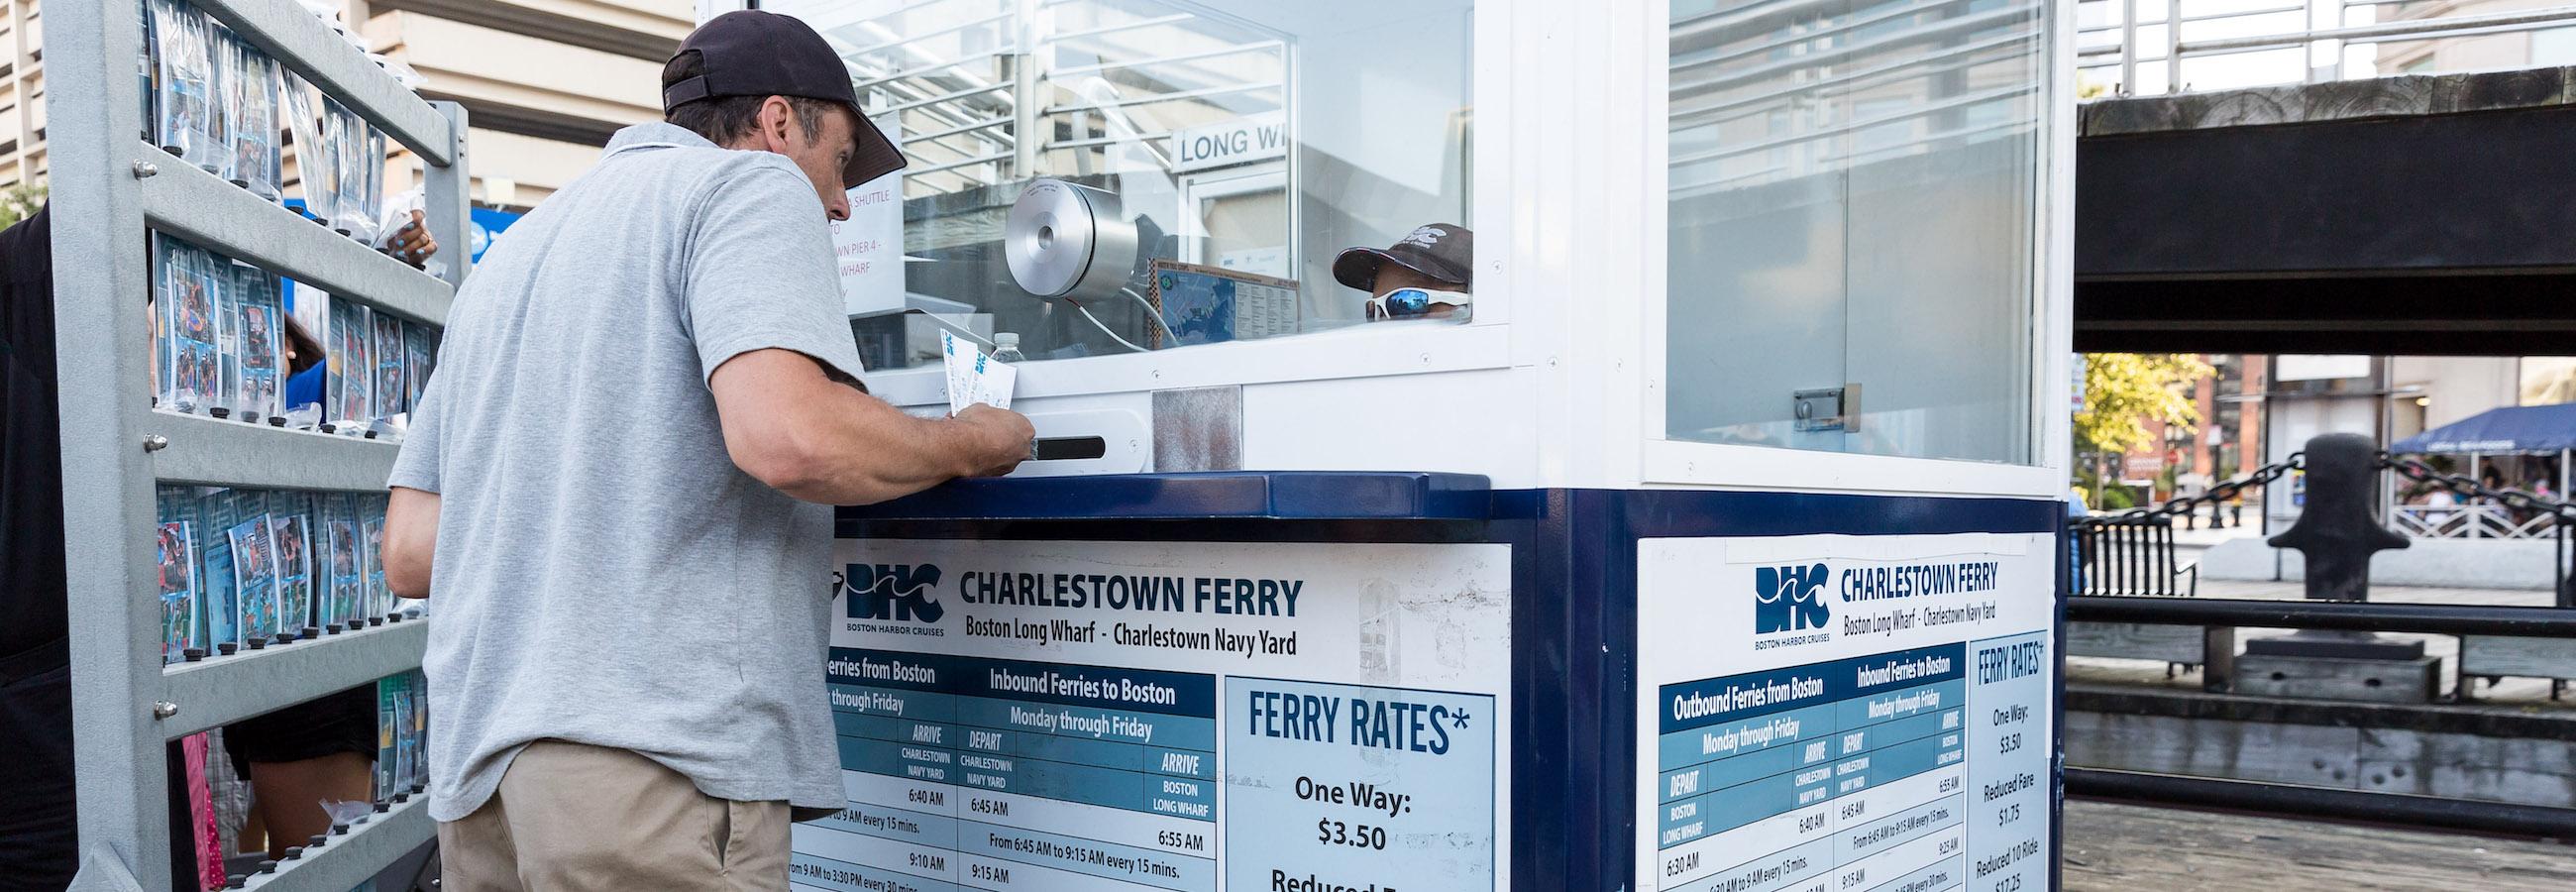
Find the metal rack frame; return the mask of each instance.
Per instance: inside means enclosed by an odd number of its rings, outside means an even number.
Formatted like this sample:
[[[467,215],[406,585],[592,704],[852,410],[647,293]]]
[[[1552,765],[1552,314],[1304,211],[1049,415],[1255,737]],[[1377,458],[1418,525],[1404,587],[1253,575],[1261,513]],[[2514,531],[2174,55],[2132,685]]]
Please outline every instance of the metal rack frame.
[[[462,107],[422,101],[292,0],[192,0],[195,5],[417,154],[426,163],[427,224],[449,255],[446,282],[409,267],[144,144],[135,67],[144,38],[135,3],[59,3],[49,10],[54,269],[76,775],[82,859],[74,890],[157,889],[169,876],[164,744],[187,734],[318,697],[420,665],[427,628],[413,621],[167,667],[162,662],[153,544],[156,482],[360,492],[381,492],[397,452],[393,444],[161,412],[151,407],[148,231],[164,231],[415,322],[442,327],[455,287],[467,273],[467,174]],[[344,892],[428,840],[434,827],[420,802],[412,800],[251,882],[247,888]]]

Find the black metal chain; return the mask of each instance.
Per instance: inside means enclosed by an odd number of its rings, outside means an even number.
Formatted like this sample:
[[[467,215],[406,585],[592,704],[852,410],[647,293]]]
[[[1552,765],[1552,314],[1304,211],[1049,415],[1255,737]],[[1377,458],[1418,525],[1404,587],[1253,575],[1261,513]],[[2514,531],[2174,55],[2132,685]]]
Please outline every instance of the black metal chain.
[[[2157,518],[2169,518],[2191,512],[2205,504],[2218,504],[2237,497],[2247,487],[2267,484],[2300,467],[2303,460],[2303,453],[2295,453],[2281,461],[2260,467],[2236,479],[2214,484],[2202,495],[2180,497],[2158,506],[2137,508],[2118,514],[2089,516],[2073,519],[2072,525],[2086,527],[2143,524]]]
[[[2419,459],[2393,456],[2382,452],[2379,461],[2380,467],[2390,470],[2408,479],[2436,485],[2460,495],[2489,499],[2515,511],[2551,515],[2557,525],[2576,524],[2576,503],[2555,500],[2527,490],[2490,487],[2469,476],[2444,473]]]

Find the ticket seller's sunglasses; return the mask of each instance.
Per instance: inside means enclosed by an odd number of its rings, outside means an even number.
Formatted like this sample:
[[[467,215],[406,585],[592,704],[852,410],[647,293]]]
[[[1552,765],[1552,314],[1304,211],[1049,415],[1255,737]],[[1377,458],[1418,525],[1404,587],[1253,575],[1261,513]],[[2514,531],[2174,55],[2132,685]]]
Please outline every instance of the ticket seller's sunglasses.
[[[1373,320],[1381,318],[1398,319],[1426,315],[1434,304],[1467,305],[1472,298],[1465,292],[1407,287],[1393,290],[1383,295],[1372,297],[1368,303],[1369,318]]]

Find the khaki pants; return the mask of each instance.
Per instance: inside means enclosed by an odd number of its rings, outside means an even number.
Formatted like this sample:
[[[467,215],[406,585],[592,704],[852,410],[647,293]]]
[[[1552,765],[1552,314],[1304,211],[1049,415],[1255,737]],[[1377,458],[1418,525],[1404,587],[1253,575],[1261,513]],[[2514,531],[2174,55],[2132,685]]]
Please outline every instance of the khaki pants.
[[[629,892],[648,889],[729,892],[784,890],[788,885],[790,809],[784,801],[742,802],[718,799],[700,792],[687,777],[630,751],[547,740],[528,745],[511,763],[492,798],[466,818],[438,825],[444,892]]]

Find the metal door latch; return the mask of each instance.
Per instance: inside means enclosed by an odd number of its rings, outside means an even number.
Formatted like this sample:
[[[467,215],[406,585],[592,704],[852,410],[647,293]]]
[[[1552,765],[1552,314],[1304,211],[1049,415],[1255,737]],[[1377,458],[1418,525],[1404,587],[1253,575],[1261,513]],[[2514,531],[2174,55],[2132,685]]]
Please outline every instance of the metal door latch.
[[[1860,384],[1850,383],[1842,387],[1800,390],[1793,391],[1793,430],[1800,432],[1856,432],[1859,427],[1859,406]]]

